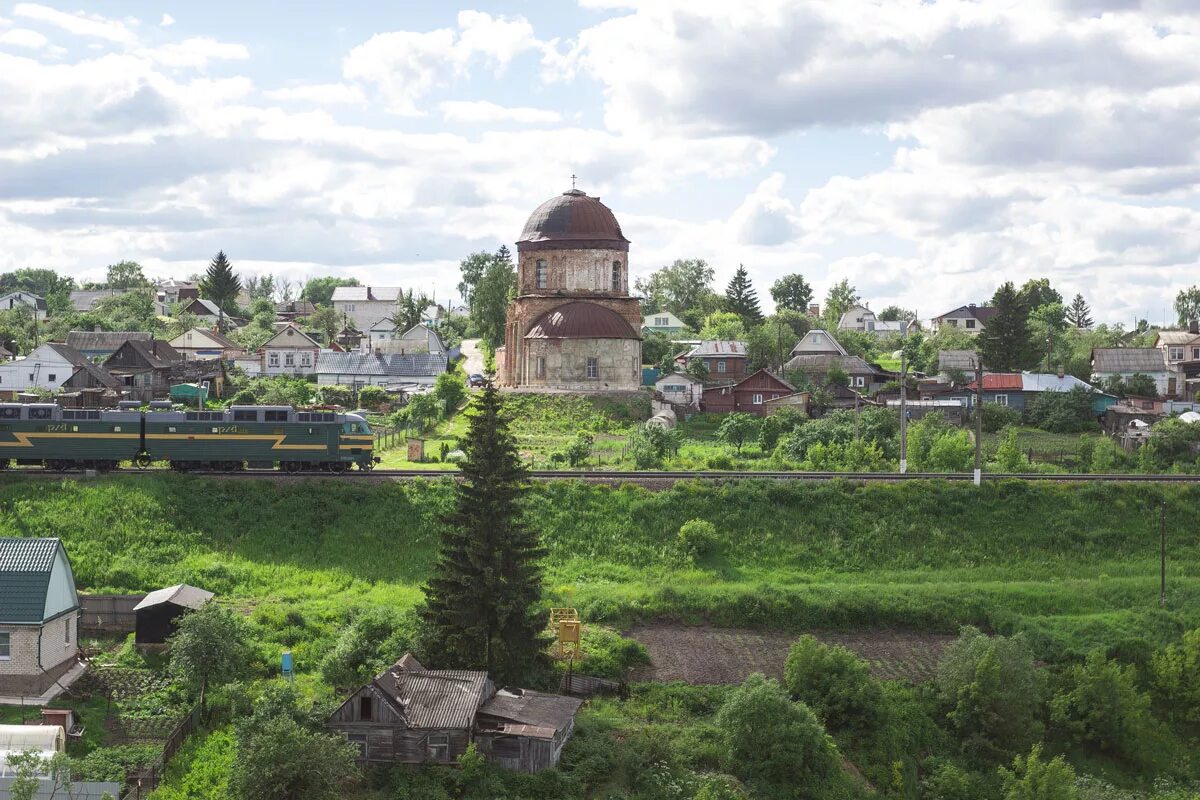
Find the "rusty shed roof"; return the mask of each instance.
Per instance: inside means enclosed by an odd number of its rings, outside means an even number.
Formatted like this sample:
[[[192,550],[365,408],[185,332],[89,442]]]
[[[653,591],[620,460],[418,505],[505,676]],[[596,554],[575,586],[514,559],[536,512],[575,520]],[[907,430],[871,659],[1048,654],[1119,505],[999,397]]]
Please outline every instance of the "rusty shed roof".
[[[530,215],[517,242],[518,250],[552,247],[602,247],[627,251],[629,245],[613,212],[596,197],[590,197],[580,190],[572,189],[543,203]]]
[[[475,715],[491,687],[486,672],[467,670],[427,670],[414,658],[407,656],[375,678],[375,684],[403,711],[408,728],[471,728]]]
[[[589,338],[634,339],[640,338],[629,323],[617,313],[603,306],[593,303],[579,301],[565,304],[552,309],[541,316],[526,335],[525,339],[582,339]]]
[[[523,730],[511,730],[507,732],[539,738],[553,738],[554,734],[569,724],[582,703],[580,699],[566,696],[519,689],[501,689],[478,710],[480,714],[502,722],[520,726]]]

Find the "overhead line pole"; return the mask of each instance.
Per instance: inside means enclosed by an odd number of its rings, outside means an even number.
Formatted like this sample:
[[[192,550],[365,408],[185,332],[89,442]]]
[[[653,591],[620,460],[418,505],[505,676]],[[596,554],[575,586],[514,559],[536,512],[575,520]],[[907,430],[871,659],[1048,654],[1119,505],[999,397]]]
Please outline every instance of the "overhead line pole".
[[[907,421],[906,398],[906,374],[907,368],[906,353],[902,348],[901,353],[900,396],[900,453],[899,470],[901,474],[907,474]]]
[[[975,421],[975,459],[973,479],[975,486],[981,486],[981,453],[982,431],[982,399],[983,367],[981,358],[977,356],[975,360],[976,374],[976,398]]]

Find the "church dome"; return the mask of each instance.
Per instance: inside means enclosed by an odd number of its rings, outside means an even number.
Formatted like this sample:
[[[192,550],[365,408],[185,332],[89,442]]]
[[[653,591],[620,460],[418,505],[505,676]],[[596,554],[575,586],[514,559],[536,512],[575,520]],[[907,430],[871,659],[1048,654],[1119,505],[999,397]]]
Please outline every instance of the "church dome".
[[[541,316],[526,335],[525,339],[640,339],[638,335],[621,315],[601,305],[587,302],[572,302],[552,309]]]
[[[580,190],[572,189],[543,203],[530,215],[517,242],[518,250],[533,249],[567,249],[602,248],[627,251],[629,242],[625,237],[613,212],[596,197],[590,197]]]

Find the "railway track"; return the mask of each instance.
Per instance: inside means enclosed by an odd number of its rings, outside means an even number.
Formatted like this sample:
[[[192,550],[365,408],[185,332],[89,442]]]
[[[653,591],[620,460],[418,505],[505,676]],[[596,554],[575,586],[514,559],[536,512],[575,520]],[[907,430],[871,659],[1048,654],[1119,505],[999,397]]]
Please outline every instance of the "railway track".
[[[650,471],[640,472],[604,470],[579,471],[533,470],[530,475],[535,481],[580,480],[591,482],[660,485],[686,480],[696,480],[717,482],[735,480],[826,481],[840,480],[858,482],[892,483],[919,480],[940,480],[956,482],[972,482],[973,473],[854,473],[775,471]],[[268,470],[219,471],[214,470],[194,470],[181,474],[235,480],[267,479],[280,481],[331,480],[403,481],[420,478],[431,479],[456,476],[458,471],[391,470],[351,471],[340,474],[316,471],[291,473]],[[1112,482],[1137,483],[1200,483],[1200,475],[985,473],[981,479],[986,482],[1009,479],[1063,483]],[[98,473],[78,470],[58,471],[34,469],[12,469],[0,474],[50,478],[79,477],[102,475],[145,476],[168,474],[166,469],[138,469],[128,468]]]

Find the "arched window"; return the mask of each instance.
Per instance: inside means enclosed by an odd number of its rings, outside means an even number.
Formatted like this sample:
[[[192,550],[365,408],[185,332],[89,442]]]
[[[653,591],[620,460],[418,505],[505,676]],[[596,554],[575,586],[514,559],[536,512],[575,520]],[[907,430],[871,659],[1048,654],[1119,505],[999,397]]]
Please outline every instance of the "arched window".
[[[613,261],[612,268],[612,292],[619,292],[622,290],[621,269],[621,262],[619,261]]]
[[[536,260],[535,271],[535,284],[537,289],[545,289],[548,285],[548,270],[546,260]]]

